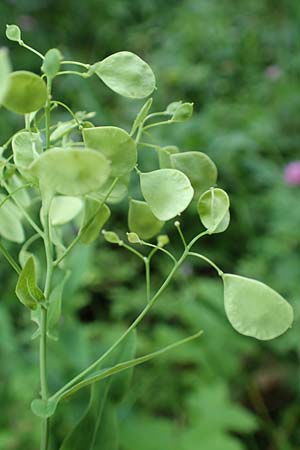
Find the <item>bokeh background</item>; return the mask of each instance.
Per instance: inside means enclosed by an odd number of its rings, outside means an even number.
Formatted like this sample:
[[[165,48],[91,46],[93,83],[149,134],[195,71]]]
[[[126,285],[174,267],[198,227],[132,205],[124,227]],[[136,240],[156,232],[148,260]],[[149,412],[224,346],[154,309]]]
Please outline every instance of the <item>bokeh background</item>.
[[[298,0],[150,0],[0,0],[0,44],[9,47],[14,68],[39,71],[40,61],[36,56],[5,40],[5,23],[16,23],[22,28],[25,41],[43,52],[52,47],[59,47],[66,59],[95,62],[118,50],[129,50],[137,53],[149,63],[156,73],[158,89],[154,98],[154,109],[160,110],[173,100],[194,101],[195,113],[188,123],[164,128],[154,133],[164,145],[177,145],[183,149],[205,151],[216,163],[219,170],[219,185],[229,192],[231,199],[232,222],[227,232],[204,240],[201,244],[203,251],[227,271],[260,279],[274,287],[294,305],[296,317],[295,326],[285,336],[270,342],[261,342],[241,336],[231,329],[224,316],[221,285],[211,270],[196,261],[184,265],[171,286],[139,330],[139,354],[152,351],[202,328],[205,332],[203,338],[135,370],[131,389],[119,410],[121,450],[296,450],[300,448],[299,348],[300,240],[300,176],[297,164],[292,178],[285,173],[287,165],[300,159],[300,11]],[[92,248],[79,247],[72,255],[70,262],[76,274],[65,290],[64,315],[59,344],[51,343],[50,370],[50,385],[58,386],[90,361],[136,316],[144,301],[143,267],[133,257],[100,241]],[[1,299],[0,304],[0,450],[31,450],[38,447],[39,424],[29,410],[30,401],[38,390],[36,342],[29,340],[34,327],[14,296],[15,273],[0,258]],[[84,80],[71,77],[59,80],[55,87],[56,96],[76,110],[95,111],[97,124],[113,124],[128,129],[141,104],[118,97],[95,79]],[[52,444],[54,449],[85,407],[88,395],[84,392],[59,410]],[[22,125],[14,114],[0,110],[1,144]],[[116,208],[112,229],[124,232],[128,227],[123,204]],[[193,213],[187,213],[181,224],[190,237],[200,229],[200,223]],[[168,269],[165,262],[157,259],[154,268],[154,283],[158,285]],[[178,252],[180,244],[172,228],[168,230],[173,251]]]

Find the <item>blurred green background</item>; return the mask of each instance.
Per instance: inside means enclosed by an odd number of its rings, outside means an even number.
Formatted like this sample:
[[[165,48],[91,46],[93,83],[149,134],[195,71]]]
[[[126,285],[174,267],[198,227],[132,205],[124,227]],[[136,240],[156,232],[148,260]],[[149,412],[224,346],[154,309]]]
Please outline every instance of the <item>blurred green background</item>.
[[[211,270],[196,261],[184,265],[171,286],[139,330],[138,354],[144,354],[201,329],[206,331],[201,339],[135,370],[131,390],[119,410],[121,450],[296,450],[300,448],[299,350],[300,232],[300,186],[287,184],[283,175],[286,164],[300,158],[300,10],[298,0],[168,0],[85,0],[0,0],[0,44],[9,47],[14,68],[39,71],[40,61],[36,56],[5,40],[5,23],[16,23],[22,28],[25,41],[43,52],[52,47],[59,47],[66,59],[95,62],[116,51],[129,50],[137,53],[149,63],[156,73],[158,90],[154,98],[154,108],[160,110],[173,100],[194,101],[195,113],[190,122],[154,132],[164,145],[178,145],[181,149],[205,151],[216,163],[219,170],[219,185],[230,193],[232,221],[226,234],[216,235],[202,242],[203,253],[211,257],[226,271],[260,279],[274,287],[294,305],[296,318],[294,328],[284,336],[271,342],[260,342],[238,335],[227,323],[223,310],[221,285]],[[74,251],[70,263],[76,271],[65,292],[64,314],[59,344],[51,343],[50,369],[50,386],[58,386],[101,352],[139,312],[144,302],[143,267],[131,256],[100,241],[98,245],[88,249],[81,247]],[[30,401],[38,390],[36,342],[29,340],[34,327],[14,296],[15,275],[1,258],[0,345],[0,450],[31,450],[37,447],[39,426],[29,409]],[[116,96],[96,79],[85,80],[69,77],[59,81],[55,87],[56,96],[76,110],[96,111],[98,124],[111,124],[128,129],[141,104]],[[54,427],[53,450],[58,444],[85,407],[89,396],[84,392],[60,409]],[[0,119],[1,143],[23,125],[14,114],[1,110]],[[124,205],[116,207],[111,229],[127,231],[127,222]],[[181,225],[189,237],[196,233],[201,225],[194,214],[185,214]],[[159,284],[168,269],[165,260],[157,260],[154,270],[154,285]],[[171,246],[175,252],[180,251],[178,238],[170,227]]]

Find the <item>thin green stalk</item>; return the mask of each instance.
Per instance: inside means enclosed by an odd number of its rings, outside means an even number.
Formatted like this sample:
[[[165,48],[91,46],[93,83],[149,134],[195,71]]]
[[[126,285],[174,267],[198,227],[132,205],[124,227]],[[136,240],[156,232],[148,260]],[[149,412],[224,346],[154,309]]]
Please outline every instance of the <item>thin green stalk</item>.
[[[56,74],[56,76],[69,75],[75,75],[79,76],[83,78],[87,78],[91,76],[92,74],[88,72],[81,72],[68,70],[66,71],[61,71]]]
[[[125,248],[129,251],[134,254],[138,257],[144,261],[144,256],[139,252],[133,248],[122,241],[119,243],[120,247],[124,247]]]
[[[104,198],[98,207],[95,213],[91,218],[79,232],[72,242],[70,244],[62,255],[54,261],[54,267],[58,266],[65,258],[79,241],[82,235],[87,228],[88,228],[95,218],[103,205],[113,190],[115,186],[118,181],[118,177],[114,179],[114,180],[106,194]]]
[[[17,192],[28,187],[29,187],[33,186],[30,184],[26,184],[22,186],[20,186],[14,190],[9,193],[10,194],[6,196],[0,203],[0,208]]]
[[[47,372],[47,309],[43,307],[41,309],[41,317],[40,330],[41,334],[40,339],[40,377],[41,393],[41,397],[44,401],[48,400]],[[48,450],[49,434],[49,419],[47,418],[42,420],[42,424],[41,441],[40,450]]]
[[[61,65],[77,65],[83,67],[87,69],[88,69],[92,66],[90,64],[86,64],[81,62],[73,61],[63,61],[62,60]]]
[[[44,56],[38,51],[28,45],[24,43],[25,42],[21,40],[17,42],[19,43],[19,45],[27,49],[38,56],[43,60],[44,60]]]
[[[180,222],[178,221],[176,221],[175,224],[174,224],[178,232],[183,244],[186,249],[187,245],[185,238],[181,229]]]
[[[203,260],[213,267],[217,272],[219,276],[221,276],[223,275],[223,271],[212,261],[208,258],[201,254],[200,254],[193,252],[189,252],[188,255],[196,257]]]
[[[143,241],[143,245],[147,246],[162,252],[166,254],[167,256],[171,258],[174,264],[178,263],[177,262],[176,258],[167,250],[165,248]],[[151,252],[151,257],[152,257],[154,253]]]
[[[17,263],[14,259],[10,254],[6,248],[5,248],[1,242],[0,243],[0,250],[3,255],[9,263],[14,270],[15,270],[17,274],[19,274],[21,273],[21,269]]]
[[[73,111],[64,103],[56,100],[52,100],[54,101],[51,101],[51,104],[56,104],[61,106],[66,109],[73,118],[77,124],[78,127],[81,127],[81,123],[80,122]]]
[[[13,193],[5,181],[1,181],[3,186],[11,197],[16,205],[22,213],[28,222],[37,233],[40,234],[41,237],[44,237],[43,232],[30,216],[25,209],[18,201],[13,195]]]
[[[152,128],[163,125],[168,125],[174,123],[174,121],[170,120],[166,120],[168,121],[162,121],[151,124],[148,125],[143,128],[143,131],[145,131]]]
[[[41,395],[42,401],[43,399],[46,403],[48,399],[47,367],[47,308],[42,305],[41,312],[41,324],[40,347],[40,373]],[[53,247],[51,239],[49,208],[43,215],[44,234],[43,235],[46,259],[46,276],[44,292],[46,303],[48,303],[51,290],[51,286],[53,271]],[[45,110],[46,134],[46,149],[50,148],[50,113],[51,91],[51,79],[47,76],[47,89],[48,95]],[[42,422],[41,445],[40,450],[47,450],[49,443],[49,434],[50,422],[49,418],[44,418]]]
[[[46,150],[50,148],[50,117],[51,97],[51,92],[52,82],[50,78],[48,76],[47,79],[47,101],[45,107],[45,113],[46,141]]]
[[[48,399],[47,372],[47,309],[44,307],[41,308],[41,324],[40,347],[40,373],[41,395],[42,400],[47,401]],[[44,238],[44,242],[46,258],[46,263],[47,267],[45,285],[44,293],[46,302],[48,302],[51,290],[51,285],[53,270],[53,248],[51,240],[50,227],[49,213],[44,215],[44,227],[45,231]],[[49,432],[49,419],[45,418],[42,423],[41,446],[41,450],[48,450]]]
[[[150,266],[150,262],[149,258],[145,257],[144,258],[145,267],[146,285],[146,293],[147,303],[151,302],[150,301],[151,295],[151,277]]]

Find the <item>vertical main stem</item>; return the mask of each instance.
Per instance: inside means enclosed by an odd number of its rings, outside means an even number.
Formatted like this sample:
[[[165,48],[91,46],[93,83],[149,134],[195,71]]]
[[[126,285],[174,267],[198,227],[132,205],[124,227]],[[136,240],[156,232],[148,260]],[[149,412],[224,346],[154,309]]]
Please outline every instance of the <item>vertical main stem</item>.
[[[40,373],[41,395],[42,401],[43,399],[46,403],[48,399],[47,367],[47,366],[47,307],[41,307],[41,323],[40,330],[41,328],[40,347]],[[44,293],[46,302],[46,305],[48,303],[51,290],[51,284],[53,269],[53,253],[50,229],[49,215],[49,211],[43,211],[44,241],[47,268]],[[47,101],[45,108],[46,128],[46,151],[50,146],[50,112],[51,90],[51,81],[48,77],[47,82],[47,90],[48,94]],[[43,418],[40,450],[48,450],[49,438],[49,418]]]

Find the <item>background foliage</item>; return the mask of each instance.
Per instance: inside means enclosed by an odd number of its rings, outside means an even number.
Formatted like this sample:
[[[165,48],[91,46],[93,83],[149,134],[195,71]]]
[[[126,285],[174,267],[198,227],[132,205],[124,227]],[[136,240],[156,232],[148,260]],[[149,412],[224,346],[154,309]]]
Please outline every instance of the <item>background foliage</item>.
[[[161,1],[125,0],[101,1],[2,0],[0,7],[1,44],[9,47],[13,44],[4,40],[5,23],[17,23],[24,31],[26,41],[43,51],[51,47],[59,47],[65,56],[88,62],[101,59],[113,52],[126,49],[137,53],[153,67],[158,80],[158,90],[154,100],[156,110],[174,100],[194,101],[196,111],[191,121],[175,128],[167,127],[156,133],[166,145],[177,145],[185,149],[206,151],[218,165],[220,186],[229,192],[231,198],[232,222],[226,234],[203,240],[204,253],[213,258],[224,270],[258,278],[273,286],[293,304],[296,314],[295,327],[282,338],[264,344],[241,336],[231,329],[224,316],[220,285],[212,272],[197,261],[185,264],[172,285],[139,330],[138,353],[146,353],[203,328],[205,333],[201,339],[135,370],[131,391],[120,407],[119,416],[122,450],[199,450],[243,450],[247,449],[296,450],[300,446],[299,369],[299,344],[298,340],[300,259],[299,244],[299,187],[288,185],[283,179],[285,164],[299,158],[300,118],[300,77],[299,7],[295,0],[210,1],[204,0]],[[101,240],[91,251],[81,247],[73,253],[72,262],[76,275],[65,290],[64,321],[60,334],[62,348],[52,343],[50,384],[55,388],[99,354],[140,310],[144,301],[143,267],[133,258],[119,249],[111,248]],[[1,258],[0,346],[1,384],[0,449],[28,450],[36,447],[35,423],[28,406],[38,383],[36,367],[36,343],[29,340],[34,329],[13,295],[15,276]],[[86,81],[71,77],[57,83],[56,90],[73,109],[97,111],[97,123],[128,127],[140,105],[115,95],[94,80]],[[88,398],[84,393],[67,404],[57,419],[57,442],[67,432],[86,405]],[[14,69],[39,70],[40,60],[15,45],[11,54]],[[20,126],[15,114],[0,111],[1,143]],[[154,281],[158,284],[168,268],[165,260],[156,260]],[[121,204],[117,212],[118,222],[113,224],[115,230],[127,231],[126,218]],[[182,225],[188,234],[198,229],[199,225],[186,216]],[[171,244],[176,251],[180,244],[174,232],[169,229]]]

